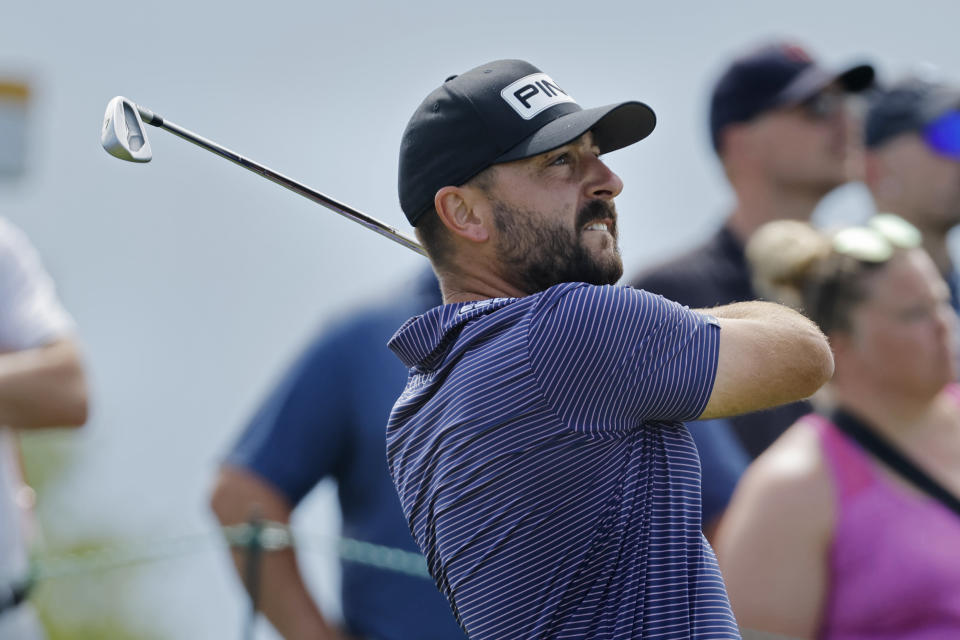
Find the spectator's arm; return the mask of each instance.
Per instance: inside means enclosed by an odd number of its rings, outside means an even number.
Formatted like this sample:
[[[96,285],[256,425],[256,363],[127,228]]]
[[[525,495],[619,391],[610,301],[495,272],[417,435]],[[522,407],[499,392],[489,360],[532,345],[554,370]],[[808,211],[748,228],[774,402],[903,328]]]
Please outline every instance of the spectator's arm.
[[[800,314],[782,305],[764,302],[743,302],[702,311],[717,318],[721,328],[717,372],[713,390],[701,419],[743,414],[799,400],[810,396],[833,375],[833,359],[828,342],[816,325]]]
[[[815,434],[811,430],[795,426],[752,464],[741,480],[723,517],[716,539],[717,556],[736,618],[742,628],[781,634],[796,638],[813,638],[820,625],[828,578],[828,551],[832,535],[834,502],[832,489],[820,456]]]
[[[79,426],[86,422],[88,407],[86,380],[77,346],[71,338],[63,338],[44,346],[0,354],[0,424],[20,428],[33,428]]]
[[[342,637],[333,626],[326,622],[306,587],[299,569],[295,550],[291,549],[265,552],[262,557],[259,588],[259,607],[280,634],[287,640],[332,640]],[[220,471],[211,499],[211,506],[218,520],[225,526],[247,522],[254,511],[265,520],[289,524],[292,509],[287,499],[270,485],[254,474],[236,467],[224,466]],[[245,559],[241,549],[234,549],[232,555],[242,581],[245,569]]]

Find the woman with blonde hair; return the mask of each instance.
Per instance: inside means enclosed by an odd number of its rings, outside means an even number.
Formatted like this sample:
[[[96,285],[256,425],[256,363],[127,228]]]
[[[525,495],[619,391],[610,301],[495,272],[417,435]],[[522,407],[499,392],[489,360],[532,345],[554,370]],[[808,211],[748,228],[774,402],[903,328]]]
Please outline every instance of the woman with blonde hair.
[[[865,225],[825,234],[800,221],[777,221],[758,230],[746,248],[760,294],[802,309],[831,338],[836,370],[829,387],[828,407],[800,419],[752,464],[740,482],[717,535],[716,550],[739,625],[794,637],[844,640],[888,638],[909,639],[960,638],[960,500],[960,389],[957,385],[955,318],[949,302],[949,290],[928,255],[921,249],[919,232],[899,217],[881,213]]]

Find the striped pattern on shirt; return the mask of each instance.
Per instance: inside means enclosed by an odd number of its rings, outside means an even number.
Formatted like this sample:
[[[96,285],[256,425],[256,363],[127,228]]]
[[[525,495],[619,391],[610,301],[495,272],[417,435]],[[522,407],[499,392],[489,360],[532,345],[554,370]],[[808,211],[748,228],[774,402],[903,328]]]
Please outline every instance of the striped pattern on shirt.
[[[567,283],[527,297],[441,306],[404,324],[389,344],[410,369],[408,384],[394,408],[387,429],[387,460],[408,522],[440,590],[446,595],[461,626],[473,640],[540,638],[739,638],[714,555],[700,532],[700,468],[696,450],[682,421],[699,415],[707,403],[715,375],[720,330],[713,319],[641,290]]]

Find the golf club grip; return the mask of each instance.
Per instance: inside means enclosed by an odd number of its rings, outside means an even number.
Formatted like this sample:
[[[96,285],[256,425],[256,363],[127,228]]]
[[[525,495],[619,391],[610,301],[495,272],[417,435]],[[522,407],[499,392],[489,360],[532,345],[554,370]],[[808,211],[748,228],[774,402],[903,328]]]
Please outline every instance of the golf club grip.
[[[356,222],[426,257],[426,250],[414,239],[394,228],[382,222],[308,187],[194,133],[162,118],[148,109],[137,105],[144,122],[164,129],[189,142],[193,143],[292,191],[324,207]]]

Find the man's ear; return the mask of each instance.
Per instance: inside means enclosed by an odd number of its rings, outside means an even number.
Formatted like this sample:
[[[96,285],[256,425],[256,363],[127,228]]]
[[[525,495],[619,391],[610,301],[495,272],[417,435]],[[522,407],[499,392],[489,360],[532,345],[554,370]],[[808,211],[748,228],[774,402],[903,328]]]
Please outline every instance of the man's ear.
[[[721,158],[733,158],[750,152],[752,143],[752,129],[747,123],[731,123],[723,128],[720,132],[721,150],[722,148]]]
[[[486,242],[489,238],[489,216],[483,213],[489,209],[485,199],[480,196],[479,190],[468,187],[447,186],[440,189],[435,196],[435,208],[440,219],[450,232],[456,236],[477,243]]]

